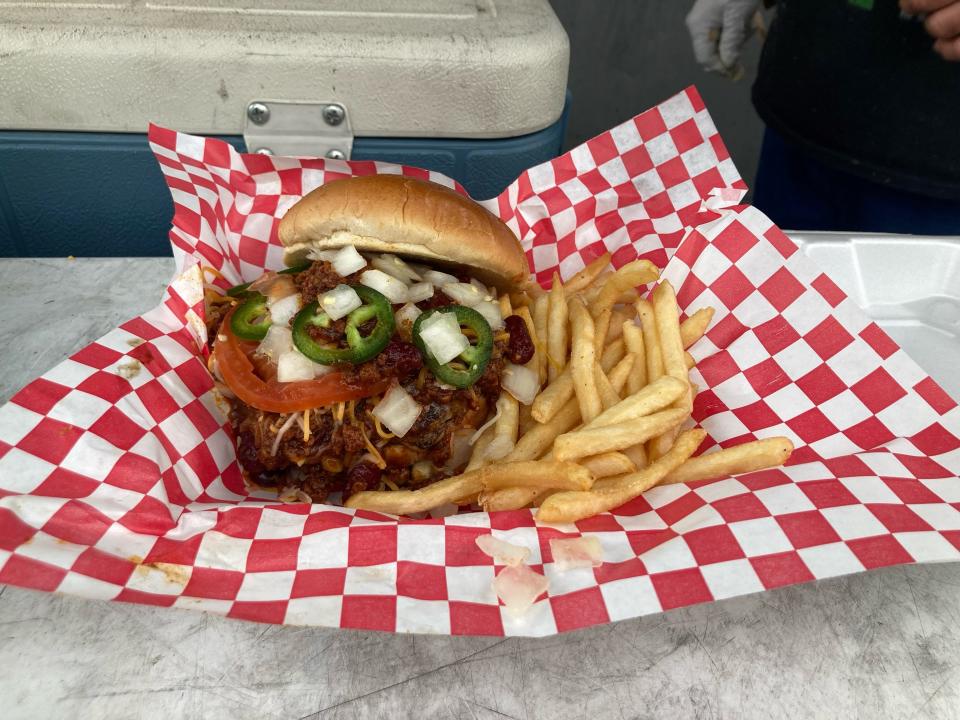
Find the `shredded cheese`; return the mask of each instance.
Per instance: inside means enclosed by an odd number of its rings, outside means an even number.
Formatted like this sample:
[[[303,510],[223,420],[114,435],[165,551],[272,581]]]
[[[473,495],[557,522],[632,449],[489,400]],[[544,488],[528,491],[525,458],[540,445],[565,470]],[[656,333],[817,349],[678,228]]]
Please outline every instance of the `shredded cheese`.
[[[357,421],[355,415],[355,400],[350,400],[347,405],[347,413],[351,423],[355,425]]]
[[[500,332],[494,336],[494,341],[507,341],[510,337],[509,333],[504,332]]]
[[[399,491],[400,488],[392,481],[388,478],[382,478],[383,483],[393,491]]]
[[[336,403],[334,415],[337,423],[342,423],[344,416],[345,404],[342,400],[341,402]]]
[[[426,378],[426,373],[428,370],[426,366],[425,366],[420,369],[416,382],[417,389],[422,389],[424,385]]]
[[[303,430],[304,428],[303,439],[304,443],[308,443],[310,436],[310,412],[309,408],[304,410],[303,419]]]
[[[373,457],[375,463],[381,471],[386,468],[386,463],[379,451],[371,442],[367,434],[365,426],[361,424],[360,427],[365,444]]]
[[[395,434],[385,431],[382,426],[380,419],[369,410],[366,410],[367,413],[373,421],[377,432],[380,437],[386,440],[392,439],[396,437]]]

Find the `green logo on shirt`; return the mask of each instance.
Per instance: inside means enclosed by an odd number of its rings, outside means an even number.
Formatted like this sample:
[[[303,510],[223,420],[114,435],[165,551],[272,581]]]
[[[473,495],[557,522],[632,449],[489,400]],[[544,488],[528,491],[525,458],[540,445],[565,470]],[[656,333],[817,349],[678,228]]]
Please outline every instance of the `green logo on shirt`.
[[[848,0],[849,4],[862,9],[869,10],[873,10],[874,6],[874,0]]]

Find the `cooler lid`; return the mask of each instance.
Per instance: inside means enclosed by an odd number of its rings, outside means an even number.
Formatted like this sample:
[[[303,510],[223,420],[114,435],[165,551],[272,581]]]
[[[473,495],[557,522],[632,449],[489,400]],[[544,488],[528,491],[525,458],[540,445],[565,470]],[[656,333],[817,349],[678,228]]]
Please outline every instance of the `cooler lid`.
[[[150,121],[193,133],[242,135],[251,101],[337,102],[346,108],[354,136],[495,138],[517,136],[547,127],[562,115],[569,55],[568,38],[546,0],[165,0],[0,0],[0,83],[5,101],[0,104],[0,128],[143,133]]]

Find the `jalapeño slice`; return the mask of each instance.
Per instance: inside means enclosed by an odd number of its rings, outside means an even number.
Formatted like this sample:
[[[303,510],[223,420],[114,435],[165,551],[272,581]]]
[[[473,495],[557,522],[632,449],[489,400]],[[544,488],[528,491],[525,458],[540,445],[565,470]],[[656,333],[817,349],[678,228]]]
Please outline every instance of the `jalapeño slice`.
[[[332,347],[317,342],[309,333],[310,326],[329,327],[331,321],[328,315],[319,308],[318,300],[312,303],[299,312],[293,320],[292,329],[294,345],[306,356],[315,362],[326,365],[346,363],[359,364],[371,359],[381,352],[389,342],[395,330],[395,321],[391,305],[388,299],[377,291],[362,285],[352,285],[353,289],[364,304],[349,313],[344,331],[347,347]],[[361,326],[373,320],[377,321],[369,335],[362,335]]]
[[[490,360],[493,347],[493,335],[487,320],[477,311],[461,305],[450,305],[429,310],[421,314],[414,323],[412,333],[413,342],[421,352],[428,367],[437,379],[445,383],[461,389],[471,386],[482,376]],[[454,360],[445,364],[440,364],[429,351],[422,339],[420,332],[423,322],[436,313],[453,313],[459,325],[472,330],[475,337],[470,345]]]
[[[256,294],[242,302],[233,313],[230,322],[230,327],[235,336],[244,340],[262,340],[266,335],[272,321],[266,303],[266,297]]]

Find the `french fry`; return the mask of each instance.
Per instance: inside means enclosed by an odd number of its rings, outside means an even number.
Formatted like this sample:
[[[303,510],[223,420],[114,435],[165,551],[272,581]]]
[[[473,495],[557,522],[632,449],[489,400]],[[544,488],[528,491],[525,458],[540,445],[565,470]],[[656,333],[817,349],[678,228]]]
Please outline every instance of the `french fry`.
[[[667,484],[712,479],[729,475],[734,475],[781,465],[789,459],[793,449],[793,444],[787,437],[776,437],[750,442],[705,454],[688,460],[665,478],[663,482]]]
[[[675,406],[690,412],[692,408],[692,397],[689,386],[688,371],[684,357],[684,352],[679,327],[679,309],[677,305],[675,292],[670,282],[665,280],[658,285],[652,296],[652,302],[664,371],[665,375],[671,376],[686,384],[683,396],[676,401]],[[677,429],[673,428],[651,441],[647,449],[648,455],[654,460],[664,455],[671,447],[676,437]]]
[[[608,377],[611,387],[619,396],[622,392],[627,383],[629,377],[636,362],[636,355],[631,353],[624,356],[622,360],[617,363],[609,373]]]
[[[601,255],[589,263],[585,268],[569,279],[565,286],[568,293],[573,294],[578,293],[586,289],[604,270],[608,268],[611,257],[610,252],[606,252]]]
[[[577,463],[589,469],[596,479],[605,478],[635,471],[637,466],[624,454],[619,452],[610,452],[583,458]]]
[[[644,342],[647,371],[647,382],[652,383],[664,374],[663,363],[652,304],[645,300],[639,300],[636,304],[637,313],[641,321],[641,329]]]
[[[660,459],[642,470],[608,479],[603,485],[604,489],[590,492],[556,492],[543,500],[536,514],[536,519],[541,522],[554,523],[574,522],[602,512],[610,511],[631,500],[657,484],[666,476],[684,462],[697,448],[705,436],[705,431],[697,429],[682,433],[673,448]]]
[[[660,435],[677,426],[690,415],[682,409],[672,408],[647,416],[590,429],[577,430],[559,435],[554,442],[553,452],[556,460],[571,461],[581,457],[598,454],[614,450],[621,450]]]
[[[615,307],[612,312],[608,330],[605,339],[605,345],[610,343],[622,337],[622,326],[624,322],[631,320],[633,315]],[[632,303],[629,304],[632,310]]]
[[[708,306],[698,310],[681,323],[680,328],[680,333],[684,349],[691,347],[694,343],[702,337],[708,327],[714,315],[715,309]]]
[[[628,394],[634,394],[647,385],[647,368],[645,348],[642,329],[629,320],[622,324],[623,339],[629,353],[633,355],[636,359],[627,382]]]
[[[592,316],[596,317],[605,309],[612,306],[618,302],[622,293],[653,282],[659,278],[659,269],[649,261],[637,259],[619,268],[602,284],[602,288],[591,302],[590,308]]]
[[[509,463],[487,466],[480,471],[483,475],[481,483],[483,490],[495,490],[515,486],[527,486],[566,490],[578,489],[583,490],[593,487],[594,475],[583,466],[570,462],[538,460],[539,461]]]
[[[532,416],[532,409],[530,405],[520,405],[519,423],[518,430],[518,436],[524,435],[537,425],[537,421]]]
[[[467,472],[476,470],[488,463],[487,450],[495,435],[495,428],[491,426],[486,429],[474,443],[470,459],[465,469]]]
[[[532,406],[532,415],[537,421],[542,423],[546,422],[557,413],[574,394],[573,379],[569,368],[567,368],[536,397]],[[606,373],[624,357],[624,345],[622,341],[615,341],[606,348],[601,359],[601,367]]]
[[[509,294],[503,294],[498,299],[501,315],[504,319],[514,313],[511,300]]]
[[[602,310],[594,319],[595,330],[594,335],[594,342],[595,352],[598,357],[601,354],[603,349],[610,325],[613,311],[612,307]]]
[[[549,295],[543,294],[534,301],[533,319],[534,323],[534,331],[532,338],[536,346],[536,355],[538,362],[538,371],[541,384],[547,380],[547,349],[548,329]]]
[[[516,445],[519,421],[519,402],[507,392],[503,391],[497,401],[497,410],[499,416],[494,425],[494,435],[486,450],[486,460],[498,460],[506,456]]]
[[[479,498],[479,503],[485,512],[516,510],[529,506],[543,491],[535,487],[519,487],[513,486],[486,493],[482,493]]]
[[[649,464],[644,443],[640,443],[638,444],[627,448],[622,451],[634,464],[638,470],[644,468]]]
[[[536,425],[520,438],[513,450],[504,458],[504,462],[524,461],[533,460],[542,456],[551,446],[557,436],[573,428],[580,423],[580,410],[576,399],[571,398],[564,404],[560,410],[547,420]]]
[[[557,273],[553,274],[553,284],[549,296],[549,307],[547,341],[548,378],[552,382],[563,370],[566,362],[568,346],[568,306],[564,287]]]
[[[533,303],[533,297],[525,291],[518,292],[510,292],[510,300],[514,309],[514,313],[517,313],[517,310],[522,307],[530,307]]]
[[[597,390],[601,403],[601,408],[605,410],[619,403],[621,399],[608,377],[603,371],[598,364],[594,364],[593,371]]]
[[[602,413],[593,421],[585,425],[584,429],[591,429],[603,427],[638,418],[664,409],[676,401],[682,394],[685,386],[674,378],[666,376],[644,388],[639,392],[625,398],[618,404]]]
[[[696,362],[692,355],[688,352],[684,351],[684,361],[685,365],[688,370],[692,369],[695,366]]]
[[[594,372],[595,359],[594,338],[594,322],[581,298],[575,297],[570,304],[571,346],[570,367],[574,390],[579,406],[582,419],[587,422],[598,416],[603,409],[597,387]]]

